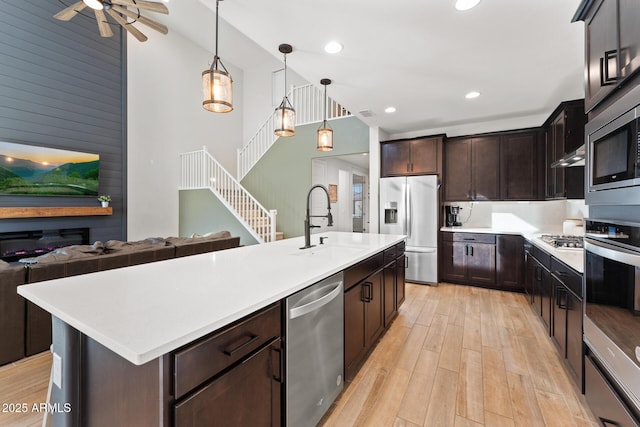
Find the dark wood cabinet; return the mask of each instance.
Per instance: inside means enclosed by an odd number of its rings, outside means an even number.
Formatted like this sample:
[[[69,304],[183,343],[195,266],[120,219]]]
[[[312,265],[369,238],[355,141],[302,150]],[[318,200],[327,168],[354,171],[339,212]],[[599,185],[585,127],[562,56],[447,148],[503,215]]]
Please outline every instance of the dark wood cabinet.
[[[585,22],[585,47],[586,53],[585,96],[585,106],[587,112],[595,111],[607,99],[614,98],[613,93],[618,92],[625,92],[624,86],[634,86],[626,84],[640,67],[640,30],[637,24],[638,16],[640,12],[640,4],[635,0],[583,0],[573,20],[581,20]]]
[[[560,167],[552,167],[553,164],[574,151],[584,144],[584,127],[586,123],[586,116],[584,112],[584,100],[575,100],[561,103],[544,124],[546,151],[545,165],[546,169],[546,187],[545,198],[550,199],[559,199],[563,198],[584,199],[584,166]]]
[[[407,261],[404,252],[404,246],[402,246],[401,256],[396,259],[396,284],[397,282],[396,291],[396,310],[400,309],[399,308],[405,300],[405,277]]]
[[[593,8],[593,14],[585,21],[587,66],[586,71],[586,84],[585,91],[587,111],[593,108],[615,89],[619,79],[617,62],[618,40],[617,11],[617,0],[599,0]]]
[[[375,343],[384,330],[385,325],[383,275],[384,270],[379,270],[345,292],[344,300],[345,322],[345,375],[347,380],[353,379],[365,356]]]
[[[499,158],[500,148],[498,136],[485,136],[452,140],[445,143],[445,199],[451,201],[476,200],[496,200],[500,199],[499,186]]]
[[[523,238],[518,235],[496,235],[496,260],[497,282],[497,288],[504,290],[522,292],[524,289],[524,247]]]
[[[214,425],[223,422],[225,426],[279,426],[281,422],[281,380],[284,373],[280,372],[281,342],[277,339],[243,361],[237,366],[201,388],[174,406],[174,427]]]
[[[471,139],[458,139],[454,140],[449,140],[444,144],[445,162],[444,172],[445,200],[450,201],[459,201],[472,200],[472,194],[471,189],[472,185],[471,162]]]
[[[442,265],[441,278],[447,282],[491,286],[496,285],[495,235],[491,234],[457,233],[451,233],[445,232],[442,237]]]
[[[439,170],[438,166],[439,160],[439,155],[442,137],[425,137],[411,139],[392,141],[388,141],[381,143],[381,177],[434,174],[438,174]]]
[[[534,200],[538,199],[538,176],[540,168],[538,159],[539,141],[539,131],[530,131],[503,135],[501,141],[501,152],[500,156],[501,166],[501,200]]]
[[[384,324],[386,328],[389,325],[397,313],[396,302],[396,292],[397,282],[396,261],[393,262],[385,266],[383,271],[384,289]]]

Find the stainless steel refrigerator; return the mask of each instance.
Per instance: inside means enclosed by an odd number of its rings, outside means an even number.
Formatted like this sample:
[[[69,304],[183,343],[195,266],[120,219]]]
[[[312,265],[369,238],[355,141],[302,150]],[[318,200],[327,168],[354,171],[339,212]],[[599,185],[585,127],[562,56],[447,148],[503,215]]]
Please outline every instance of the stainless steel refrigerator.
[[[407,281],[429,284],[437,284],[437,236],[438,214],[438,181],[435,175],[421,176],[380,178],[380,234],[402,234],[407,235],[406,255],[408,259],[406,274]]]

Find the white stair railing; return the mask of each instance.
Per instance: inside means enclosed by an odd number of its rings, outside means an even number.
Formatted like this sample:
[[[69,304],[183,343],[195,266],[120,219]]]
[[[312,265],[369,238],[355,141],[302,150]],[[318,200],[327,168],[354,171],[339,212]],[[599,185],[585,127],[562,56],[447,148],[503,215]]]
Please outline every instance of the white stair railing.
[[[237,166],[238,180],[242,180],[251,169],[274,143],[279,138],[274,133],[274,123],[275,109],[267,120],[256,133],[237,153]],[[315,86],[310,84],[305,86],[292,87],[288,94],[288,98],[296,111],[296,126],[320,122],[323,120],[324,92]],[[331,120],[351,116],[350,112],[340,104],[328,96],[327,105],[327,119]]]
[[[180,154],[180,190],[209,189],[235,216],[259,243],[276,241],[276,219],[277,211],[264,208],[241,184],[212,157],[205,147],[201,150]]]

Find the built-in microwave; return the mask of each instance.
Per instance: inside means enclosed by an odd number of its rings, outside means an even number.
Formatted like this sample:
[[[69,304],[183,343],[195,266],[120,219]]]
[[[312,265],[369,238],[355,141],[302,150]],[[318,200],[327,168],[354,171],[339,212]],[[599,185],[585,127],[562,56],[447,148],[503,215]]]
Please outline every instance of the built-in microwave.
[[[640,205],[640,92],[631,99],[627,96],[624,102],[616,103],[611,106],[594,120],[590,121],[585,128],[587,158],[586,167],[586,189],[585,198],[588,205]]]

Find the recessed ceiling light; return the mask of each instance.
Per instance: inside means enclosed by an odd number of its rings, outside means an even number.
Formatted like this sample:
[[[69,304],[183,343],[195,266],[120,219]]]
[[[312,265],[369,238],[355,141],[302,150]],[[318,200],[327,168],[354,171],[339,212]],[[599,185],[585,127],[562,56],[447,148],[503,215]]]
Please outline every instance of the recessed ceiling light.
[[[365,152],[361,154],[364,156],[368,156],[369,153]]]
[[[390,106],[384,109],[385,113],[389,113],[388,114],[396,112],[396,108],[392,106]]]
[[[480,0],[457,0],[455,4],[455,8],[460,11],[465,11],[471,9],[476,6],[480,3]]]
[[[468,93],[465,96],[466,99],[472,99],[476,98],[480,96],[480,93],[476,91],[472,91]]]
[[[343,48],[342,44],[336,41],[332,41],[328,43],[327,43],[324,48],[325,52],[332,54],[335,54],[341,52]]]

